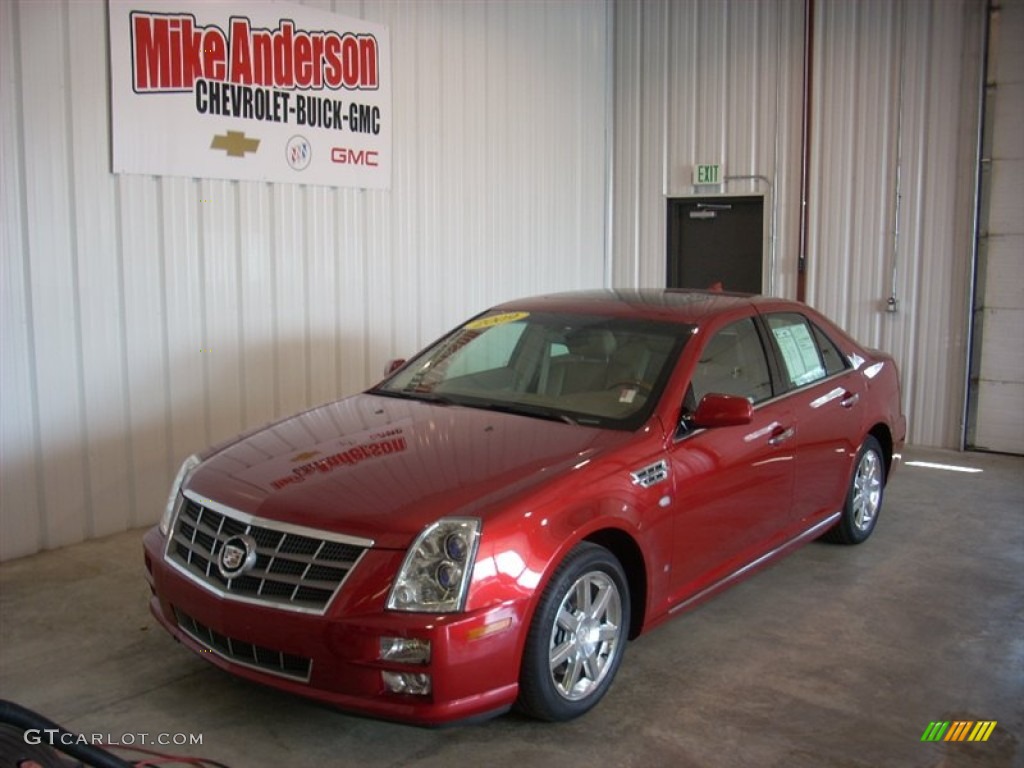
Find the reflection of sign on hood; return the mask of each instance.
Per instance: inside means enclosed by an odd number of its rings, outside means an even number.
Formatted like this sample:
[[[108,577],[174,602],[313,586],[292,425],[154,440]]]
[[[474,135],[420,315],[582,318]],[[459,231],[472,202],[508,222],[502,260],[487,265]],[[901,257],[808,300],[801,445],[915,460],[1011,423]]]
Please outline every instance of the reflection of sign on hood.
[[[306,475],[317,473],[328,473],[342,466],[351,466],[368,459],[405,451],[408,446],[404,437],[399,436],[389,439],[361,444],[318,460],[309,462],[293,469],[291,474],[272,481],[271,485],[274,489],[279,490],[289,485],[303,482]]]

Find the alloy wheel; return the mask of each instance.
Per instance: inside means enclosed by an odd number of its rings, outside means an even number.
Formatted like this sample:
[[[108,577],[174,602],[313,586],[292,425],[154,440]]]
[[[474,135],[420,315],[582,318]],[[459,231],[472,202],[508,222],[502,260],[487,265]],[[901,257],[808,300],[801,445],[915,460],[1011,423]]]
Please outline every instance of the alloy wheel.
[[[609,575],[601,571],[591,571],[582,575],[566,593],[556,614],[552,628],[549,652],[549,663],[551,678],[559,694],[568,700],[577,701],[586,698],[600,685],[620,652],[622,643],[622,600],[616,584]]]
[[[882,486],[882,467],[880,457],[874,451],[868,450],[863,455],[858,465],[854,483],[852,503],[853,507],[853,522],[858,531],[864,531],[870,528],[880,506]]]

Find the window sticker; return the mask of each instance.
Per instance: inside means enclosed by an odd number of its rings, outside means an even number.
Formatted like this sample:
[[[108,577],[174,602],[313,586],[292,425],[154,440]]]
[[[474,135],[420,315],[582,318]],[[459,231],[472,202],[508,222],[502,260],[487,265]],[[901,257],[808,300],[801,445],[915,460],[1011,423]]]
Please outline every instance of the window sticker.
[[[467,323],[463,328],[471,330],[481,330],[508,323],[517,321],[529,316],[530,312],[509,312],[487,316]]]
[[[825,373],[814,340],[808,327],[804,323],[771,328],[773,334],[783,356],[791,382],[799,387],[825,377]]]

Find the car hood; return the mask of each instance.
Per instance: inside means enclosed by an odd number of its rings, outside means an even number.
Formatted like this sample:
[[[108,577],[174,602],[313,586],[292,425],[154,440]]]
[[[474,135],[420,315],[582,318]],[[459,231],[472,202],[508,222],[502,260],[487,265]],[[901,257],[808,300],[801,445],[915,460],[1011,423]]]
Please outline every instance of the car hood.
[[[363,394],[321,406],[249,434],[208,456],[185,483],[189,494],[262,518],[373,539],[379,547],[405,548],[424,526],[445,515],[487,516],[505,501],[559,475],[562,471],[630,439],[628,432],[592,428],[479,409]]]

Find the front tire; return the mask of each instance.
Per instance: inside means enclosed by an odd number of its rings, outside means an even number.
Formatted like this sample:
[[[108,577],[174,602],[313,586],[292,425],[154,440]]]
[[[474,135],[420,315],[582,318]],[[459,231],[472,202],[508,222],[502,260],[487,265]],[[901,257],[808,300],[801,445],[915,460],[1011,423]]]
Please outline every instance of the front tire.
[[[886,471],[884,454],[878,440],[869,434],[859,450],[840,521],[821,538],[827,541],[848,545],[860,544],[870,536],[877,522],[882,503]]]
[[[610,687],[622,659],[630,621],[630,606],[627,580],[620,564],[611,552],[595,544],[584,542],[576,546],[558,567],[543,593],[528,634],[521,670],[519,707],[531,716],[548,721],[564,721],[580,716],[597,704]]]

